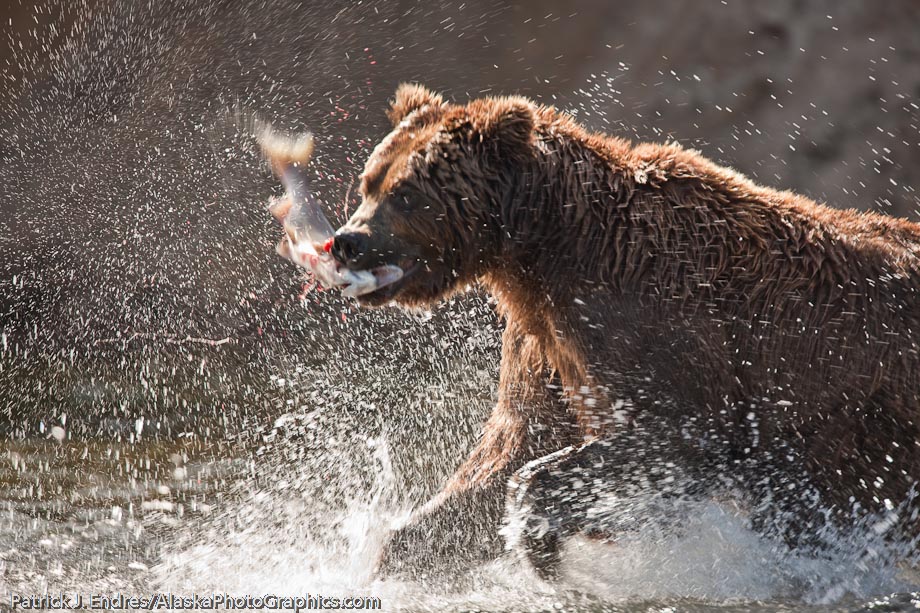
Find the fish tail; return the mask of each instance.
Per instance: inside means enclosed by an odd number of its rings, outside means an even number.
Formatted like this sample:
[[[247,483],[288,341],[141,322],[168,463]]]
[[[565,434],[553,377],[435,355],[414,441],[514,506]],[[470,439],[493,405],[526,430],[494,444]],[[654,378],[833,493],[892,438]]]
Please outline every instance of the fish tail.
[[[309,161],[314,150],[314,138],[311,132],[295,135],[283,134],[272,129],[270,125],[265,124],[259,132],[256,137],[264,155],[276,173],[280,173],[283,169],[294,165],[305,166]]]

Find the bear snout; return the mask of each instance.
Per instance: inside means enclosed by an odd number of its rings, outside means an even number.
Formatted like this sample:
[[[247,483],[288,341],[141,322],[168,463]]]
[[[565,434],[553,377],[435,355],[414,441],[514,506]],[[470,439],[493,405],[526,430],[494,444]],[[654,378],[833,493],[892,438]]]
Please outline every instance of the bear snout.
[[[362,260],[366,259],[368,251],[368,237],[366,234],[357,232],[343,228],[335,233],[330,252],[334,258],[347,267],[355,269],[361,269]]]

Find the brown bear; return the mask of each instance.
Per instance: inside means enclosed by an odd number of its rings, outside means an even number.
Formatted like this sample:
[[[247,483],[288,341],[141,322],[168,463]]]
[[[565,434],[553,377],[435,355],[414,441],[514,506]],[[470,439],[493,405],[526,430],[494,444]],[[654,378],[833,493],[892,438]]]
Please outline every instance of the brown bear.
[[[678,496],[707,495],[724,485],[747,492],[752,524],[768,531],[776,516],[793,517],[780,532],[796,541],[824,524],[870,519],[890,537],[919,532],[913,489],[920,474],[920,225],[876,214],[832,209],[792,193],[766,188],[677,144],[640,144],[586,131],[564,113],[519,97],[495,97],[454,104],[418,85],[401,85],[389,112],[394,129],[372,152],[361,178],[362,205],[334,237],[333,255],[353,271],[394,263],[406,272],[401,280],[359,298],[362,304],[428,305],[478,282],[494,298],[504,323],[498,402],[475,449],[438,495],[392,536],[380,560],[384,570],[430,569],[440,563],[488,559],[501,551],[500,525],[506,508],[528,514],[521,542],[536,565],[549,574],[557,563],[559,538],[588,528],[590,510],[604,484],[626,491],[637,484]]]

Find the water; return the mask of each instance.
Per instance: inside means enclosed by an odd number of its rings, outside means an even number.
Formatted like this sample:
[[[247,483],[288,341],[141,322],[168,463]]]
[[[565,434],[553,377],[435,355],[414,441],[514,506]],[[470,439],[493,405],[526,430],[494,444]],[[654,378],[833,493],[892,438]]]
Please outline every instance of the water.
[[[562,581],[554,585],[541,581],[511,554],[449,582],[415,583],[374,578],[372,567],[388,527],[403,519],[409,508],[400,502],[398,481],[387,440],[344,434],[336,441],[326,439],[329,423],[315,410],[287,414],[248,442],[216,444],[191,437],[116,443],[45,440],[6,443],[0,466],[3,495],[0,517],[0,587],[4,592],[39,593],[50,591],[143,594],[160,591],[184,594],[219,593],[380,597],[384,610],[417,611],[852,611],[872,596],[915,589],[920,583],[908,568],[871,567],[841,548],[834,557],[809,558],[749,532],[741,515],[727,503],[705,502],[682,510],[680,530],[650,524],[612,546],[578,538],[567,544]]]

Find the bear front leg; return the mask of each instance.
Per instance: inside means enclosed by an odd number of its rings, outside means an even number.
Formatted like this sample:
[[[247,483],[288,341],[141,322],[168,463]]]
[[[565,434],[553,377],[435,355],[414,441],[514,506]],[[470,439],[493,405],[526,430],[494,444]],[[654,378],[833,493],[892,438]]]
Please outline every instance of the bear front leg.
[[[385,546],[378,563],[378,572],[384,574],[423,575],[462,569],[496,557],[505,549],[499,532],[504,511],[507,483],[513,472],[532,459],[564,447],[580,436],[574,419],[557,397],[547,387],[552,374],[546,366],[538,338],[530,334],[521,334],[516,326],[509,325],[503,337],[503,351],[498,404],[483,428],[483,437],[470,456],[450,479],[443,491],[417,511],[405,525],[395,531]]]
[[[549,580],[557,578],[561,557],[561,548],[567,538],[579,533],[610,540],[647,522],[667,523],[678,501],[700,498],[706,485],[673,463],[666,445],[650,445],[630,435],[620,435],[566,448],[529,462],[514,474],[509,484],[507,499],[508,530],[512,548],[531,564],[541,578]]]
[[[572,460],[590,454],[592,448],[590,444],[583,448],[571,446],[528,463],[513,475],[508,485],[506,507],[512,548],[528,561],[540,577],[547,580],[555,578],[559,567],[562,542],[564,538],[578,531],[586,519],[574,517],[572,511],[576,499],[583,499],[582,494],[573,494]],[[590,506],[596,501],[583,501]]]
[[[378,566],[378,572],[388,575],[393,573],[419,577],[423,575],[466,568],[497,557],[503,550],[503,541],[499,533],[504,512],[505,493],[509,476],[529,459],[546,453],[546,444],[555,444],[556,438],[551,437],[545,424],[534,423],[524,411],[498,406],[485,426],[483,439],[441,492],[412,515],[409,521],[394,532],[383,550]]]
[[[413,514],[407,523],[393,532],[385,546],[378,561],[377,573],[386,576],[398,575],[418,579],[427,576],[465,569],[494,558],[502,551],[502,544],[497,529],[502,518],[505,482],[503,478],[497,477],[486,482],[468,488],[443,491]]]

